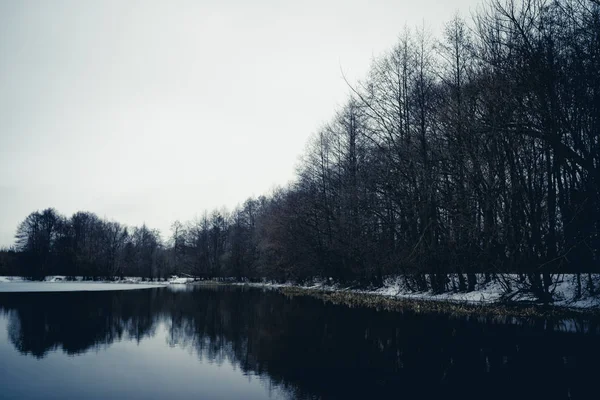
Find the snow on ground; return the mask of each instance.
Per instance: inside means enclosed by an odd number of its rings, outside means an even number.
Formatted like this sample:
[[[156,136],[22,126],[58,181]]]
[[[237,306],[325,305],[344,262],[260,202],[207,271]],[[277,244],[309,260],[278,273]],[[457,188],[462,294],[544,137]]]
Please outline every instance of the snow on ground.
[[[0,283],[8,283],[15,282],[24,281],[25,279],[21,277],[11,276],[0,276]]]
[[[448,291],[441,294],[435,294],[430,291],[414,291],[407,283],[403,276],[396,276],[385,279],[382,287],[368,290],[360,290],[333,283],[327,279],[315,279],[311,283],[303,285],[296,285],[290,282],[284,283],[269,282],[265,280],[259,283],[233,283],[248,286],[273,289],[289,287],[327,291],[349,291],[357,293],[371,294],[409,299],[459,302],[477,304],[487,304],[497,302],[507,297],[516,302],[536,302],[535,298],[531,293],[524,291],[517,275],[508,274],[496,277],[486,284],[482,275],[478,275],[475,291],[465,292],[459,292],[451,288],[458,288],[458,277],[450,274],[447,284]],[[187,277],[171,276],[166,280],[146,281],[140,277],[132,277],[116,278],[110,281],[85,281],[83,277],[49,276],[45,278],[43,282],[31,282],[21,277],[5,276],[0,276],[0,291],[18,291],[19,287],[24,288],[48,288],[43,291],[58,291],[62,286],[66,290],[106,290],[125,289],[131,286],[155,287],[159,285],[183,285],[192,283],[195,279]],[[587,275],[581,275],[581,292],[579,298],[577,294],[578,282],[575,274],[554,275],[554,283],[550,289],[552,293],[554,305],[580,309],[600,308],[600,298],[599,294],[591,295],[588,283],[589,279]],[[591,276],[595,287],[595,294],[600,290],[600,274],[596,274]],[[80,286],[63,286],[78,284]]]
[[[190,278],[173,276],[168,280],[169,284],[185,284],[193,282],[195,280],[192,278]]]
[[[87,291],[110,290],[120,290],[139,289],[169,285],[174,284],[180,285],[189,283],[195,280],[192,278],[181,278],[177,276],[173,276],[166,280],[159,280],[149,281],[139,277],[132,277],[114,278],[113,280],[95,281],[85,280],[83,276],[71,277],[55,275],[45,277],[43,281],[30,281],[23,277],[5,276],[0,276],[0,292],[36,292],[59,291]]]
[[[475,303],[492,303],[498,301],[502,297],[503,291],[501,284],[497,281],[493,281],[486,284],[477,285],[476,290],[469,292],[455,292],[451,291],[440,294],[435,294],[429,291],[421,292],[413,292],[408,288],[400,276],[395,278],[386,280],[383,287],[369,292],[376,294],[411,299],[447,301]]]
[[[130,284],[160,285],[168,284],[168,281],[162,280],[154,280],[150,281],[145,279],[141,277],[115,277],[109,280],[101,280],[91,281],[88,279],[86,279],[82,276],[69,277],[62,275],[54,275],[52,276],[46,276],[43,281],[47,283],[67,283],[78,282],[87,283],[91,282],[98,283]]]
[[[143,284],[149,285],[182,284],[190,283],[194,281],[194,278],[189,278],[174,276],[172,276],[164,280],[154,280],[150,281],[140,277],[116,277],[110,280],[98,280],[93,282],[100,283],[114,283]],[[54,275],[50,276],[46,276],[43,280],[43,282],[53,283],[62,282],[90,282],[90,280],[86,280],[83,276],[68,277],[63,275]],[[28,281],[28,279],[22,277],[8,276],[0,276],[0,283],[7,283]]]
[[[0,292],[62,292],[85,291],[104,291],[127,290],[139,289],[156,288],[156,284],[135,284],[119,283],[97,282],[86,281],[82,282],[50,282],[34,281],[18,281],[0,285]]]
[[[583,275],[581,284],[582,286],[582,294],[580,298],[576,298],[577,286],[577,279],[575,275],[566,274],[559,277],[555,286],[553,296],[555,300],[554,304],[574,308],[600,308],[600,296],[591,296],[587,284],[587,277],[584,281]],[[593,275],[592,278],[597,284],[599,281],[600,275]],[[600,289],[596,286],[596,290]]]
[[[409,288],[403,276],[390,277],[385,279],[382,287],[370,290],[360,290],[342,287],[336,284],[329,284],[324,280],[316,280],[306,285],[295,285],[291,282],[283,283],[277,283],[265,281],[258,283],[242,283],[240,284],[254,287],[271,288],[296,287],[324,291],[347,291],[364,294],[372,294],[407,299],[457,302],[475,304],[489,304],[498,302],[509,295],[514,302],[535,302],[536,298],[530,293],[521,291],[518,276],[508,274],[485,283],[482,275],[478,275],[476,290],[469,292],[448,291],[440,294],[436,294],[429,291],[414,291]],[[553,296],[553,305],[581,309],[600,308],[600,295],[590,295],[586,286],[587,278],[582,276],[582,287],[581,296],[577,299],[577,283],[575,274],[554,275],[554,284],[550,289]],[[449,275],[448,287],[453,288],[458,287],[458,277]],[[596,282],[596,291],[600,290],[600,275],[593,275],[592,280]]]

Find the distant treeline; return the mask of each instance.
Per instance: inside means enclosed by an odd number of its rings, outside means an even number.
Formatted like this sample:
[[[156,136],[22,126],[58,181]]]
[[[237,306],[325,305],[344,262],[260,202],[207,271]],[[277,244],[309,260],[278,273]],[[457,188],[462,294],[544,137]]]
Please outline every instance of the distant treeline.
[[[294,183],[267,196],[249,200],[232,212],[215,211],[194,222],[174,224],[170,237],[163,243],[156,232],[144,227],[127,230],[118,223],[103,221],[88,213],[79,213],[67,220],[51,210],[31,214],[19,228],[16,247],[32,269],[30,273],[121,274],[158,275],[169,272],[184,272],[207,277],[226,276],[301,280],[316,276],[363,283],[379,283],[386,274],[405,274],[417,289],[445,290],[447,273],[459,273],[461,290],[471,290],[475,284],[475,273],[518,272],[538,294],[548,294],[554,273],[600,271],[600,2],[589,0],[488,1],[469,22],[456,15],[445,27],[443,38],[435,41],[425,30],[403,30],[395,47],[374,61],[368,77],[353,87],[347,103],[312,137]]]

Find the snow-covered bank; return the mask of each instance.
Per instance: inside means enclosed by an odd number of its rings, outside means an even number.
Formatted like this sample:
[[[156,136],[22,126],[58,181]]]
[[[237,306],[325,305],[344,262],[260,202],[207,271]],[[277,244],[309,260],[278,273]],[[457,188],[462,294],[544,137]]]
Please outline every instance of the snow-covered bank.
[[[174,276],[170,278],[168,282],[170,284],[186,284],[194,282],[194,279],[192,278],[180,277]]]
[[[71,282],[61,282],[22,281],[0,285],[0,293],[9,292],[17,293],[34,292],[65,292],[112,291],[147,289],[159,287],[158,285],[148,284],[142,284],[98,282],[85,281],[79,282],[69,281]]]
[[[25,281],[26,279],[22,277],[12,276],[0,276],[0,283],[9,283],[16,282]]]
[[[43,281],[49,283],[67,283],[71,282],[92,283],[96,283],[100,284],[104,283],[121,284],[134,284],[157,285],[164,285],[170,282],[166,280],[146,280],[141,277],[115,277],[112,279],[97,280],[93,281],[82,276],[70,277],[58,275],[54,275],[52,276],[46,276]]]
[[[509,274],[491,278],[490,282],[485,282],[484,275],[478,275],[475,290],[467,292],[452,290],[439,294],[428,291],[412,291],[405,278],[400,276],[386,278],[382,287],[369,289],[357,289],[336,284],[330,284],[325,280],[316,280],[309,284],[303,285],[297,285],[290,282],[284,284],[264,281],[259,283],[238,283],[238,285],[266,288],[295,288],[325,292],[340,292],[382,296],[397,299],[402,299],[436,301],[479,305],[486,304],[500,304],[506,302],[509,298],[511,303],[524,304],[537,303],[537,299],[533,295],[520,280],[518,276]],[[590,276],[594,285],[589,285],[585,282],[581,283],[580,290],[578,290],[579,285],[575,274],[554,275],[553,284],[550,288],[552,299],[551,304],[555,306],[576,309],[600,309],[600,273]],[[447,285],[450,288],[458,288],[458,277],[450,274]]]
[[[188,278],[184,277],[172,276],[166,279],[155,279],[151,280],[141,277],[115,277],[111,279],[102,279],[93,281],[89,278],[81,276],[70,277],[63,275],[53,275],[51,276],[46,276],[43,280],[43,282],[85,282],[108,283],[122,283],[137,284],[141,283],[146,284],[155,284],[159,285],[170,284],[184,284],[193,282],[195,278]],[[30,281],[29,279],[18,276],[0,276],[0,283],[8,283]]]
[[[55,275],[45,277],[43,281],[32,281],[22,277],[8,276],[0,276],[0,292],[46,292],[69,291],[94,291],[121,290],[140,289],[156,287],[163,287],[169,285],[180,285],[193,282],[194,278],[181,278],[177,276],[172,276],[168,279],[164,280],[146,280],[141,277],[132,277],[114,278],[110,280],[98,280],[94,281],[88,280],[81,276],[75,277],[71,277]]]

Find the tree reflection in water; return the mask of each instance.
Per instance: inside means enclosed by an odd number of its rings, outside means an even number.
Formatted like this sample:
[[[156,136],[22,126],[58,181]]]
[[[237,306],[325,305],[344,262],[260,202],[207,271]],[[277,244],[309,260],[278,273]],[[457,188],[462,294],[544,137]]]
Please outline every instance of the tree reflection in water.
[[[138,341],[156,335],[162,324],[167,334],[165,345],[190,349],[198,354],[200,361],[220,364],[228,360],[246,373],[259,375],[294,398],[357,398],[455,396],[466,398],[586,398],[596,390],[595,379],[599,371],[596,361],[600,356],[600,335],[598,321],[584,319],[564,321],[475,318],[451,318],[447,316],[389,312],[325,304],[318,300],[306,297],[288,298],[278,293],[253,289],[222,287],[200,287],[176,292],[163,288],[130,291],[65,293],[0,293],[0,309],[9,317],[9,339],[21,353],[40,358],[60,349],[70,356],[109,346],[116,341]]]

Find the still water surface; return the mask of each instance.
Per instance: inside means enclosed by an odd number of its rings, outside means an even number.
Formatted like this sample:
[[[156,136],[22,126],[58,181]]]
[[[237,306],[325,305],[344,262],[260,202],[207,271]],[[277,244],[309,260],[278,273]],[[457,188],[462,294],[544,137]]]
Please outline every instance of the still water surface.
[[[600,367],[600,329],[598,321],[581,319],[563,321],[506,319],[454,318],[437,314],[396,313],[326,304],[314,298],[300,297],[289,298],[279,293],[254,289],[219,287],[195,287],[176,292],[169,287],[126,291],[51,293],[0,293],[0,399],[155,399],[174,398],[221,399],[383,399],[391,398],[556,399],[597,398]]]

